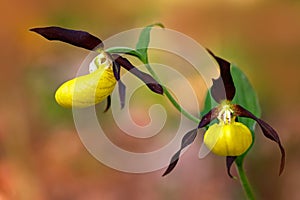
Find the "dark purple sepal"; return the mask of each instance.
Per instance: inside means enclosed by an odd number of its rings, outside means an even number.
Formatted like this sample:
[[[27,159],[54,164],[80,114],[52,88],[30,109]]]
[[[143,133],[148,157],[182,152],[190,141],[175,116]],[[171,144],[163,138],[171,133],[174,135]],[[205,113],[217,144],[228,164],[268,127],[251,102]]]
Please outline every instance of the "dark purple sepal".
[[[111,106],[111,97],[110,94],[107,98],[107,102],[106,107],[104,111],[105,112],[107,112]]]
[[[113,70],[114,76],[117,81],[120,80],[120,74],[121,68],[119,64],[119,63],[116,62],[112,55],[108,54],[107,54],[111,59],[113,62]],[[115,54],[114,56],[116,57]]]
[[[123,109],[125,105],[126,88],[125,84],[121,81],[120,76],[120,66],[113,58],[113,70],[114,76],[116,79],[118,83],[118,88],[120,101],[121,109]]]
[[[220,103],[221,101],[226,99],[230,101],[234,98],[236,89],[235,88],[234,84],[230,71],[230,66],[231,64],[227,61],[219,57],[214,55],[208,48],[207,50],[210,54],[217,62],[220,68],[220,77],[217,79],[213,80],[213,84],[211,88],[211,92],[212,96],[216,101],[216,102]]]
[[[206,126],[212,121],[217,118],[218,114],[218,111],[219,109],[220,108],[216,107],[212,109],[206,114],[202,117],[200,122],[199,123],[198,128],[202,128]]]
[[[123,67],[130,72],[136,76],[145,83],[150,90],[158,94],[163,94],[163,87],[151,76],[150,75],[143,72],[138,69],[133,65],[125,58],[118,55],[114,54],[113,57],[118,64]]]
[[[126,90],[126,86],[124,84],[120,79],[118,82],[118,86],[120,101],[121,109],[123,109],[125,105]]]
[[[95,36],[94,36],[87,32],[78,30],[74,30],[53,26],[49,27],[33,28],[29,30],[32,31],[41,35],[47,39],[50,40],[55,40],[60,41],[79,47],[89,50],[93,50],[97,47],[99,48],[103,48],[103,44],[101,40]]]
[[[181,142],[181,146],[180,148],[172,157],[169,165],[165,172],[164,172],[162,176],[164,176],[168,174],[174,169],[178,162],[180,155],[181,151],[186,147],[192,143],[195,139],[197,134],[197,130],[199,129],[194,129],[185,134]]]
[[[172,157],[169,165],[168,166],[168,167],[165,172],[164,172],[162,176],[166,176],[167,175],[174,169],[177,164],[179,160],[180,154],[181,151],[177,151]]]
[[[232,176],[231,172],[230,172],[232,164],[233,164],[237,157],[238,156],[226,156],[226,161],[227,173],[230,178],[234,178],[234,176]]]
[[[234,105],[233,108],[236,116],[241,117],[245,117],[250,118],[254,120],[258,123],[261,128],[264,135],[264,136],[273,141],[277,143],[280,149],[281,153],[281,160],[280,164],[279,175],[281,175],[283,171],[285,164],[285,152],[284,148],[281,143],[280,139],[276,131],[268,124],[264,121],[258,118],[249,111],[241,106],[239,105]]]

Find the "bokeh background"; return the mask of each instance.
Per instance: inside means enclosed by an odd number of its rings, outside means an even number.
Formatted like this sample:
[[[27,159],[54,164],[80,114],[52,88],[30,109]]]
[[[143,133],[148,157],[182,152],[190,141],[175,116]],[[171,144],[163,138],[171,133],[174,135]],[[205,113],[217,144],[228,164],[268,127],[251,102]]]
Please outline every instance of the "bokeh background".
[[[163,23],[167,28],[174,29],[188,35],[220,56],[237,64],[248,76],[259,96],[264,119],[274,126],[279,133],[287,152],[287,161],[284,173],[279,178],[278,171],[280,154],[276,145],[263,137],[259,129],[257,133],[257,140],[245,163],[247,173],[258,199],[299,199],[300,172],[299,147],[300,143],[299,130],[300,71],[299,67],[300,55],[300,2],[296,0],[230,0],[226,1],[216,0],[195,1],[191,0],[113,1],[95,1],[64,0],[40,1],[36,0],[18,1],[1,0],[0,25],[1,63],[0,82],[1,97],[0,102],[0,199],[15,199],[19,200],[36,199],[80,200],[93,199],[169,199],[173,200],[188,199],[244,199],[243,192],[238,181],[228,178],[225,169],[225,159],[211,155],[199,161],[197,154],[200,144],[194,143],[181,159],[175,171],[169,176],[161,178],[162,170],[145,174],[130,174],[116,171],[105,166],[92,157],[81,143],[73,123],[71,110],[59,107],[55,102],[53,96],[55,90],[63,81],[73,77],[88,51],[60,43],[51,43],[28,31],[31,27],[55,25],[78,29],[86,30],[104,39],[119,32],[157,22]],[[133,146],[139,141],[128,143]]]

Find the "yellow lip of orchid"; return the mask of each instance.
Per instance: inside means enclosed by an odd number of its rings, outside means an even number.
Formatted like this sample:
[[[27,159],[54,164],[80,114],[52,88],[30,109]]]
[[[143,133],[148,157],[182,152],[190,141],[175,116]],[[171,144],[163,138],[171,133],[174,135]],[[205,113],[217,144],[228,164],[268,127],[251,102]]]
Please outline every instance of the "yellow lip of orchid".
[[[105,52],[101,52],[99,55],[94,58],[89,67],[89,70],[91,73],[83,76],[77,77],[62,84],[57,90],[55,94],[55,98],[58,104],[64,107],[69,107],[82,108],[94,105],[102,101],[108,97],[113,91],[116,84],[116,79],[115,79],[112,67],[112,62]]]
[[[224,156],[238,156],[244,153],[250,146],[252,142],[252,136],[250,130],[246,126],[239,122],[234,122],[228,123],[220,122],[209,127],[204,136],[204,143],[211,151],[217,155]]]
[[[204,136],[204,142],[207,147],[214,153],[221,156],[238,156],[244,153],[249,148],[252,143],[252,135],[248,127],[243,124],[239,122],[235,122],[235,117],[233,114],[234,112],[229,101],[225,101],[221,103],[219,111],[217,118],[218,118],[219,122],[218,124],[214,124],[208,128]]]

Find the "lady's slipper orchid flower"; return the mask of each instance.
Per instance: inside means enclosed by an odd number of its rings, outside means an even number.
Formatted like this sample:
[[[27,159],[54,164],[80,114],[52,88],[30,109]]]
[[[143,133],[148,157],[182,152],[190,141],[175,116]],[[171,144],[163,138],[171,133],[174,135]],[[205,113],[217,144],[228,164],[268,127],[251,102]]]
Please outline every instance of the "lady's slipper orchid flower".
[[[111,60],[107,59],[104,51],[97,55],[90,64],[89,68],[90,74],[85,75],[77,77],[62,84],[57,90],[55,94],[55,98],[58,104],[64,107],[74,107],[81,108],[93,105],[98,103],[102,101],[108,97],[113,91],[116,84],[116,80],[113,73],[112,63]]]
[[[49,40],[56,40],[89,50],[95,51],[99,53],[90,64],[89,68],[90,74],[78,77],[68,81],[61,85],[56,92],[55,97],[56,101],[62,106],[67,107],[86,107],[97,104],[107,98],[107,102],[108,102],[106,110],[110,107],[110,96],[117,81],[118,83],[121,106],[123,109],[125,100],[125,86],[120,79],[120,67],[123,67],[143,81],[148,87],[152,91],[159,94],[163,94],[163,87],[149,75],[141,71],[134,66],[125,58],[117,54],[111,54],[103,50],[104,46],[101,40],[87,32],[62,28],[53,26],[53,27],[34,28],[30,30],[39,34]]]
[[[233,177],[230,172],[230,168],[237,157],[245,153],[251,145],[253,141],[251,133],[248,127],[237,121],[238,117],[244,117],[253,119],[259,124],[265,137],[277,143],[281,152],[281,161],[279,175],[281,174],[284,168],[285,160],[285,151],[277,133],[271,126],[262,120],[240,105],[231,103],[231,102],[235,95],[236,90],[230,71],[230,63],[223,59],[216,56],[210,51],[208,50],[210,54],[217,62],[220,68],[220,76],[218,79],[214,80],[211,89],[211,95],[219,104],[203,116],[197,128],[186,133],[181,142],[181,147],[172,158],[168,167],[162,176],[164,176],[171,172],[178,162],[181,151],[187,146],[193,142],[197,134],[198,129],[208,126],[213,120],[217,119],[218,123],[209,126],[204,136],[204,144],[214,153],[221,156],[226,156],[227,173],[231,178]]]

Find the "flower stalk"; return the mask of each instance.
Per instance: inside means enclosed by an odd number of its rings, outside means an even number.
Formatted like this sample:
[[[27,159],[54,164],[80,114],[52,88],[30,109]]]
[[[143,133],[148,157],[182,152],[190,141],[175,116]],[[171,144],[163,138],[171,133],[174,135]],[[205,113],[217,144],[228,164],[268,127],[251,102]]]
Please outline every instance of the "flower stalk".
[[[168,90],[161,82],[161,81],[155,72],[151,67],[148,61],[148,59],[147,58],[144,62],[145,65],[147,69],[154,79],[163,87],[164,93],[168,99],[176,109],[186,117],[197,124],[201,121],[193,115],[187,111],[176,101],[172,95]]]
[[[243,160],[245,159],[241,158],[243,159],[237,159],[235,163],[236,163],[236,167],[239,175],[239,180],[243,189],[248,200],[255,200],[255,197],[251,186],[245,173],[243,166]]]

